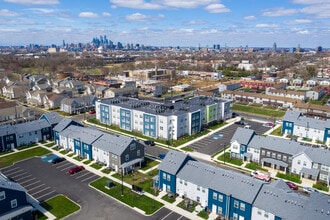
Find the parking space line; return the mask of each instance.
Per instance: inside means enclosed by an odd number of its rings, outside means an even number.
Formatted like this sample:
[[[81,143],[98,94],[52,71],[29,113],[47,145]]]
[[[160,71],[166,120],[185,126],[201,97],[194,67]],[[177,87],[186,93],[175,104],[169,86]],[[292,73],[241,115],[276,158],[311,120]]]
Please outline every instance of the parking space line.
[[[63,169],[60,170],[62,171],[67,170],[73,165],[69,165],[71,166],[68,166]]]
[[[34,195],[35,195],[46,190],[50,189],[50,187],[47,187],[39,191],[36,191],[38,192],[31,194]]]
[[[13,179],[15,179],[15,178],[25,174],[27,174],[27,172],[23,172],[25,173],[20,173],[20,174],[13,176],[9,176]]]
[[[14,170],[20,169],[20,167],[13,167],[15,168],[4,169],[4,173],[13,171]]]
[[[162,220],[166,219],[167,217],[173,213],[173,211],[171,211],[171,212],[161,219]]]
[[[17,173],[21,172],[25,172],[23,171],[25,170],[21,169],[20,170],[13,172],[6,173],[6,176],[10,176]]]
[[[181,220],[179,219],[183,218],[182,214],[177,220]]]
[[[40,180],[37,181],[32,183],[25,186],[23,187],[26,188],[32,185],[36,184],[40,182]]]
[[[30,189],[29,191],[31,191],[40,187],[44,186],[45,184],[44,183],[42,184],[37,186]]]
[[[35,199],[39,200],[41,198],[46,196],[55,192],[55,190],[54,190],[50,192],[49,192],[38,197],[35,197]]]
[[[32,180],[36,179],[37,178],[33,178],[22,182],[20,182],[21,185]]]
[[[19,178],[15,179],[16,182],[20,181],[20,180],[31,176],[31,173],[30,175]]]
[[[75,178],[75,179],[79,179],[89,174],[90,174],[90,172],[86,172],[86,173]]]
[[[63,161],[63,162],[59,164],[54,164],[53,167],[54,165],[57,169],[60,168],[61,168],[68,165],[68,164],[72,164],[71,163],[67,161]]]
[[[86,178],[80,181],[83,182],[92,178],[98,175],[93,175],[91,176]]]

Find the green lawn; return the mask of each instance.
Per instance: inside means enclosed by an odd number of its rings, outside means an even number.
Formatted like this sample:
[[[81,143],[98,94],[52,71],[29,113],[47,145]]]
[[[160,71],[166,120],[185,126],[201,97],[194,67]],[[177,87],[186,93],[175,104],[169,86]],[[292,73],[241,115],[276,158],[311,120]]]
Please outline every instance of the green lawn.
[[[187,201],[189,200],[184,200],[180,202],[177,206],[192,213],[195,209],[195,208],[197,205],[198,204],[194,201],[191,200]],[[189,202],[192,201],[192,203]]]
[[[150,215],[154,213],[160,209],[163,205],[163,204],[144,195],[141,195],[134,192],[130,189],[126,187],[122,187],[122,185],[114,182],[115,186],[109,189],[104,187],[107,180],[109,180],[108,178],[104,177],[101,178],[95,181],[90,184],[91,186],[96,188],[124,203],[132,207],[135,207],[145,212],[145,214]]]
[[[145,162],[141,169],[141,170],[145,171],[159,164],[160,162],[157,161],[147,157],[145,157]]]
[[[183,147],[182,149],[181,147],[181,150],[189,152],[193,152],[194,150],[191,148],[187,147]]]
[[[82,162],[87,165],[91,163],[91,160],[87,160],[85,161]]]
[[[271,132],[271,135],[278,136],[283,136],[282,131],[282,126],[279,127]]]
[[[99,170],[100,169],[104,166],[97,163],[92,163],[94,164],[89,165],[95,169]]]
[[[301,180],[299,176],[297,175],[286,174],[278,172],[276,175],[276,177],[283,179],[285,179],[296,183],[301,184],[302,181]]]
[[[243,112],[259,115],[262,115],[270,117],[281,118],[284,116],[285,112],[285,110],[282,110],[275,108],[270,109],[269,107],[267,108],[259,106],[244,105],[242,104],[234,103],[232,109],[232,111]]]
[[[37,146],[39,145],[35,143],[34,144],[22,146],[15,148],[18,150],[22,150],[30,148]]]
[[[50,148],[54,146],[56,144],[52,143],[45,144],[46,147],[50,147]]]
[[[152,189],[153,185],[153,181],[152,178],[158,174],[158,170],[156,169],[155,169],[145,174],[139,172],[135,172],[128,174],[124,176],[124,181],[130,184],[131,185],[136,185],[142,188],[143,190],[152,194],[155,194],[154,190]],[[112,175],[112,176],[120,180],[121,180],[121,174],[117,173],[115,174]]]
[[[229,163],[240,166],[244,163],[243,162],[241,159],[232,158],[231,159],[230,154],[231,153],[227,152],[226,153],[219,156],[218,159],[218,160],[223,162],[225,163]]]
[[[12,165],[13,163],[36,156],[40,156],[45,155],[51,153],[50,151],[41,147],[37,147],[35,148],[34,148],[26,150],[9,155],[8,155],[4,157],[0,157],[0,168],[1,168]]]
[[[59,195],[55,197],[51,199],[50,199],[40,205],[50,212],[59,219],[61,219],[79,210],[80,208],[77,204],[73,202],[64,196],[63,195]]]

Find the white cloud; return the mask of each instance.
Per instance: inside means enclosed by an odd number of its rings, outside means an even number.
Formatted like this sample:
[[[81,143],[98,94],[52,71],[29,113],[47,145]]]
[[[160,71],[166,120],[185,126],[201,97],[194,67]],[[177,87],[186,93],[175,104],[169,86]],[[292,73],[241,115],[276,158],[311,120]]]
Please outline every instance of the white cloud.
[[[111,14],[107,12],[103,12],[102,15],[104,17],[111,17]]]
[[[59,0],[3,0],[6,2],[18,4],[29,5],[52,5],[59,4]]]
[[[294,20],[285,22],[285,24],[292,25],[307,24],[312,22],[311,20],[305,19],[296,19]]]
[[[111,3],[114,4],[112,7],[122,7],[138,9],[159,9],[164,8],[159,4],[146,2],[143,0],[110,0]]]
[[[79,17],[90,18],[97,18],[100,16],[98,14],[91,12],[81,12],[80,14],[79,12]]]
[[[296,4],[304,4],[309,5],[313,4],[326,3],[330,3],[330,0],[293,0],[292,2]]]
[[[262,24],[258,24],[254,27],[259,28],[276,28],[279,26],[275,24],[271,24],[261,23]]]
[[[165,6],[165,7],[182,8],[196,8],[202,6],[204,6],[216,3],[219,1],[215,0],[160,0],[157,2],[159,2]]]
[[[1,20],[0,18],[0,25],[35,25],[36,23],[37,22],[26,20],[21,20],[23,19],[17,20],[18,19],[12,20]]]
[[[206,22],[202,20],[192,20],[190,21],[184,22],[184,25],[201,25],[206,24]]]
[[[1,9],[0,12],[0,16],[9,17],[17,17],[21,16],[21,14],[11,11],[10,11],[7,9]]]
[[[262,16],[276,17],[283,16],[289,16],[297,14],[298,10],[294,9],[287,9],[280,7],[282,8],[278,8],[266,9],[262,14]]]
[[[126,16],[126,20],[131,21],[137,21],[144,22],[148,21],[157,20],[164,18],[164,15],[161,14],[157,16],[152,16],[146,15],[139,13],[133,13],[135,14],[128,15]]]
[[[215,34],[219,32],[218,30],[214,29],[209,29],[211,30],[202,31],[201,34]]]
[[[245,16],[244,19],[247,20],[256,20],[256,17],[254,16]]]
[[[42,8],[29,8],[31,9],[27,9],[35,12],[37,12],[47,14],[51,14],[55,12],[54,9]]]
[[[319,18],[330,18],[330,12],[329,14],[330,8],[330,4],[316,4],[318,5],[313,5],[305,7],[299,11],[303,12],[302,13],[314,15]]]
[[[227,8],[222,4],[211,4],[207,6],[206,5],[205,10],[208,11],[210,13],[223,13],[230,12],[231,10]]]
[[[305,35],[311,33],[307,30],[300,30],[302,31],[298,31],[297,34],[300,34]]]

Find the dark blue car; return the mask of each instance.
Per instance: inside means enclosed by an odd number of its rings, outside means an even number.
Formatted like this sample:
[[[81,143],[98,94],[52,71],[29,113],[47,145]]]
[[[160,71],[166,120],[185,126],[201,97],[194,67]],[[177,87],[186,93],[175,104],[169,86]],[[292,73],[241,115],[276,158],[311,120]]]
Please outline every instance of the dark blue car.
[[[158,158],[160,159],[164,159],[166,155],[167,154],[158,154]]]

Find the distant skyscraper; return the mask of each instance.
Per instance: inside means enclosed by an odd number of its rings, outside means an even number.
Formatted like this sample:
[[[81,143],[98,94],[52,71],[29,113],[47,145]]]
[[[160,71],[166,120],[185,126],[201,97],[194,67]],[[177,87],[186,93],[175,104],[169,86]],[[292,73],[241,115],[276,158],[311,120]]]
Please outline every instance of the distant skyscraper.
[[[64,39],[63,41],[63,47],[65,47],[66,46],[65,41]]]
[[[273,44],[273,51],[276,51],[277,50],[277,46],[275,41]]]

